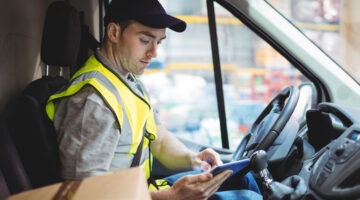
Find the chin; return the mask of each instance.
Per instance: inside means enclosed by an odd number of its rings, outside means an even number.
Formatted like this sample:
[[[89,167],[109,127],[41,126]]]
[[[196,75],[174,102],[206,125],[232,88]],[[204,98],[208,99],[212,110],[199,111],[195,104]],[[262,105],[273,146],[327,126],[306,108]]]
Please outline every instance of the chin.
[[[144,74],[144,70],[140,70],[142,71],[138,71],[134,73],[133,74],[138,76]]]

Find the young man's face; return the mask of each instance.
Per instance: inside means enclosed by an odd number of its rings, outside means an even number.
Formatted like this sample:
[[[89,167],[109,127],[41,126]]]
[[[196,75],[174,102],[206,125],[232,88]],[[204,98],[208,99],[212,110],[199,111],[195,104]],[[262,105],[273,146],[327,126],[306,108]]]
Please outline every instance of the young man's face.
[[[126,71],[134,74],[139,75],[144,73],[144,69],[150,64],[151,59],[157,56],[157,50],[158,46],[161,42],[166,36],[165,29],[158,29],[145,26],[137,22],[133,22],[125,28],[119,36],[117,42],[114,47],[114,54],[116,61],[116,63],[121,65],[122,69]]]

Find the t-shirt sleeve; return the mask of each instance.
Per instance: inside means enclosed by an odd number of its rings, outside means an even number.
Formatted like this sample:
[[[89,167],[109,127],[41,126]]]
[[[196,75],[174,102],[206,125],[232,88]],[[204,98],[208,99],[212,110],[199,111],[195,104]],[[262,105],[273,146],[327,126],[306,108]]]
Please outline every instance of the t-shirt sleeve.
[[[112,112],[106,105],[102,98],[92,86],[86,86],[75,95],[65,98],[58,103],[54,119],[54,124],[58,134],[60,158],[62,165],[62,176],[65,180],[70,179],[82,179],[90,176],[103,174],[109,171],[110,166],[119,138],[120,134],[117,123]]]

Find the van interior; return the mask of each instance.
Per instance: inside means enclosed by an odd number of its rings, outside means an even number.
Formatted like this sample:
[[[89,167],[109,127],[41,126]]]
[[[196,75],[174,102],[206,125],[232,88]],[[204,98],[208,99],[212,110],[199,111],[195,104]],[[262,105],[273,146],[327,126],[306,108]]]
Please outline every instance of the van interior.
[[[0,8],[0,93],[0,199],[5,199],[11,195],[61,182],[60,168],[61,164],[58,156],[57,137],[53,126],[45,113],[45,105],[49,96],[68,84],[71,76],[99,46],[104,34],[102,19],[109,1],[105,0],[1,0]],[[264,4],[259,1],[221,0],[207,0],[208,9],[219,5],[241,19],[243,24],[260,36],[304,74],[307,79],[300,85],[286,85],[272,97],[270,103],[262,107],[255,121],[249,127],[249,131],[239,143],[235,149],[230,149],[228,141],[232,139],[226,130],[226,118],[220,122],[221,138],[223,142],[220,146],[203,144],[194,140],[179,138],[187,146],[195,151],[201,151],[210,146],[219,153],[224,163],[244,159],[260,159],[261,166],[252,164],[247,171],[252,171],[262,186],[264,179],[262,175],[263,170],[268,170],[273,181],[279,183],[288,177],[298,175],[303,178],[308,189],[302,198],[319,199],[360,198],[360,164],[359,153],[360,115],[357,108],[348,109],[331,101],[332,95],[326,84],[323,83],[319,75],[311,75],[312,71],[304,67],[309,61],[304,61],[289,48],[266,32],[256,21],[261,19],[249,18],[253,13],[243,11],[249,8]],[[216,29],[209,10],[210,35],[215,65],[220,64],[219,54],[216,50]],[[167,169],[155,159],[152,172],[157,179],[179,172]],[[225,99],[221,91],[226,90],[226,85],[221,85],[221,74],[214,78],[220,81],[216,85],[217,98]],[[218,108],[220,115],[227,110],[221,103],[212,106]],[[236,116],[246,111],[234,111]],[[324,59],[328,63],[332,63],[331,59]],[[247,115],[252,115],[251,109]]]

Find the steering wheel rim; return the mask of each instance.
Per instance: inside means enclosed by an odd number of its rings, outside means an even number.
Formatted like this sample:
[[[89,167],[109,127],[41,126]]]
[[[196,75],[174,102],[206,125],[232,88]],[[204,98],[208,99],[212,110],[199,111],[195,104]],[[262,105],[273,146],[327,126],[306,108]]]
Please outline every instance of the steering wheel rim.
[[[288,86],[282,90],[279,94],[275,96],[258,117],[253,124],[235,151],[233,155],[233,160],[239,160],[243,158],[250,158],[252,153],[258,150],[267,150],[273,143],[281,132],[292,115],[294,111],[298,101],[299,97],[299,91],[297,87],[293,86]]]

